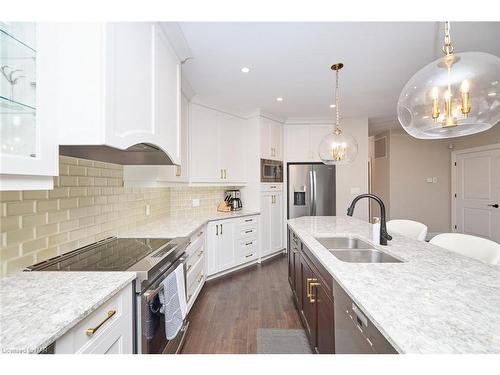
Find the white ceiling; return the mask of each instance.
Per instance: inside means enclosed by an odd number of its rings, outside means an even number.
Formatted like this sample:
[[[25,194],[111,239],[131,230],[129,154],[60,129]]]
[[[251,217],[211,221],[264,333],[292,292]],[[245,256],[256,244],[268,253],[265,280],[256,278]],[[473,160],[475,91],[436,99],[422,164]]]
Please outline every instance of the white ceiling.
[[[330,69],[331,63],[342,62],[346,65],[340,75],[342,117],[369,117],[375,127],[387,123],[396,117],[396,104],[400,91],[409,78],[418,70],[441,55],[440,49],[442,45],[442,24],[431,22],[384,23],[380,22],[282,23],[250,23],[194,22],[179,24],[193,59],[183,65],[184,72],[199,100],[207,104],[244,113],[259,109],[283,118],[318,118],[333,117],[335,111],[328,106],[333,102],[334,74]],[[469,51],[482,51],[500,56],[500,22],[456,22],[451,24],[452,40],[456,52]],[[244,74],[239,70],[244,66],[250,67],[250,73]],[[284,97],[283,103],[275,101],[278,96]]]

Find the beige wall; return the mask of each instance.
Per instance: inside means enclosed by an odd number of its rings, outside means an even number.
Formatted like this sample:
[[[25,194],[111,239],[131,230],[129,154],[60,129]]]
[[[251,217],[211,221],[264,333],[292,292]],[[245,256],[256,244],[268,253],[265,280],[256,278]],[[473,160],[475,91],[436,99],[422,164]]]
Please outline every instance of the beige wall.
[[[500,123],[494,127],[484,132],[464,137],[455,138],[449,140],[449,143],[452,144],[455,150],[459,150],[493,144],[500,143]]]
[[[450,173],[450,152],[447,140],[420,140],[414,138],[403,132],[392,132],[390,139],[391,154],[390,161],[390,219],[409,219],[422,222],[428,226],[430,232],[446,232],[450,230]],[[437,183],[429,183],[425,180],[429,177],[437,177]]]
[[[42,191],[9,191],[0,193],[0,276],[4,276],[30,265],[67,252],[107,237],[115,235],[121,230],[130,229],[164,215],[182,217],[215,211],[218,203],[223,199],[224,187],[176,188],[123,188],[123,169],[122,165],[98,162],[60,156],[60,176],[54,179],[54,189]],[[200,206],[192,209],[192,202],[194,198],[200,199]],[[151,205],[151,216],[145,216],[145,204]]]

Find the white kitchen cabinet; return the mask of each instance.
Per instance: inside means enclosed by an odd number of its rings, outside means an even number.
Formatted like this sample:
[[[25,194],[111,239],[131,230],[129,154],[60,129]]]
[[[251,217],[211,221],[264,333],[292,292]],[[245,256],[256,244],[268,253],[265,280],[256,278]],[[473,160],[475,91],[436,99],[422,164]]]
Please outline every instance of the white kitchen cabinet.
[[[208,260],[208,271],[209,275],[214,274],[232,267],[235,265],[234,229],[234,221],[230,220],[222,220],[209,223],[207,228],[208,232],[208,251],[209,255]]]
[[[253,215],[240,218],[228,219],[210,222],[207,227],[207,274],[209,278],[220,275],[235,268],[241,267],[247,264],[257,261],[259,257],[259,224],[258,215]]]
[[[264,117],[260,117],[260,136],[261,140],[260,143],[261,151],[260,149],[261,158],[267,159],[278,160],[283,160],[283,151],[282,153],[283,145],[283,125],[276,121]]]
[[[125,22],[121,23],[69,23],[49,24],[51,36],[50,50],[54,73],[50,78],[54,87],[49,109],[54,115],[60,145],[104,145],[124,149],[139,143],[148,143],[160,147],[176,164],[180,162],[180,115],[181,87],[180,62],[171,47],[161,25],[153,22]]]
[[[128,284],[127,286],[67,332],[55,342],[55,354],[74,354],[78,353],[87,354],[133,354],[133,297],[132,284]]]
[[[283,213],[283,195],[282,191],[272,191],[270,190],[261,192],[261,258],[281,250],[284,248],[283,241],[283,226],[284,222]]]
[[[285,128],[285,160],[293,162],[319,162],[318,148],[321,141],[328,133],[332,131],[332,125],[287,125]]]
[[[190,238],[190,242],[186,249],[186,259],[185,263],[186,271],[186,290],[187,312],[189,313],[204,285],[207,273],[206,272],[206,226],[204,226],[197,230]]]
[[[0,190],[44,190],[53,188],[53,176],[58,176],[58,147],[57,140],[54,136],[56,129],[54,122],[54,115],[50,110],[50,104],[54,90],[52,76],[58,73],[52,64],[54,57],[49,49],[52,43],[50,31],[45,24],[23,23],[0,23],[2,31],[0,42],[1,55],[0,61],[7,73],[13,70],[20,70],[17,84],[12,85],[2,78],[0,86],[0,137],[1,141],[0,156]]]
[[[189,181],[195,183],[218,183],[223,184],[238,183],[245,184],[247,179],[246,170],[246,160],[245,123],[243,119],[212,109],[196,104],[191,104],[189,143],[190,162]]]

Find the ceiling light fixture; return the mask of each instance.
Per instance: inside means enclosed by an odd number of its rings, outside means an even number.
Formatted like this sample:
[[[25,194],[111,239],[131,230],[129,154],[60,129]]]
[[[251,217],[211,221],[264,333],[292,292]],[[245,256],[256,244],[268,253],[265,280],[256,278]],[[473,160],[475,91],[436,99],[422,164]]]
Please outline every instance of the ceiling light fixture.
[[[249,73],[250,72],[250,68],[246,67],[242,67],[241,70],[241,72],[245,73]]]
[[[278,97],[277,96],[276,101],[281,102],[283,101],[283,98],[282,97]]]
[[[330,104],[329,106],[330,108],[334,108],[337,106],[334,104]]]
[[[323,163],[329,165],[339,165],[351,163],[356,158],[358,150],[358,145],[354,137],[347,133],[342,131],[340,127],[340,120],[339,103],[340,99],[339,92],[339,70],[343,68],[343,63],[338,63],[331,66],[330,68],[336,72],[335,101],[336,115],[336,120],[333,132],[323,138],[319,146],[319,156]]]
[[[478,133],[489,129],[500,121],[500,99],[495,95],[490,95],[493,86],[497,85],[500,74],[500,58],[490,54],[479,52],[473,52],[455,53],[451,42],[449,22],[445,22],[445,33],[443,50],[444,56],[429,64],[416,73],[405,85],[398,100],[398,118],[403,128],[413,137],[423,139],[434,139],[458,137]]]

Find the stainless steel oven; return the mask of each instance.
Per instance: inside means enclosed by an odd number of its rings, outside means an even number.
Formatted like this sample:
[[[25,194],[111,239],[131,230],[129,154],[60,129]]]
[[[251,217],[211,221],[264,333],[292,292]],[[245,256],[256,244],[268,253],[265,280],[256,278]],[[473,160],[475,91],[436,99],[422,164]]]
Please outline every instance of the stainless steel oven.
[[[160,307],[159,294],[162,288],[161,282],[181,264],[184,268],[184,275],[186,275],[185,262],[184,255],[174,263],[149,286],[148,289],[138,295],[137,305],[139,308],[138,330],[140,334],[139,341],[139,352],[145,354],[177,354],[181,351],[187,332],[190,323],[186,319],[176,337],[170,340],[166,340],[164,314],[160,314]],[[186,279],[183,283],[186,284]]]
[[[261,182],[266,183],[276,183],[283,182],[283,163],[280,161],[265,159],[261,159]]]

